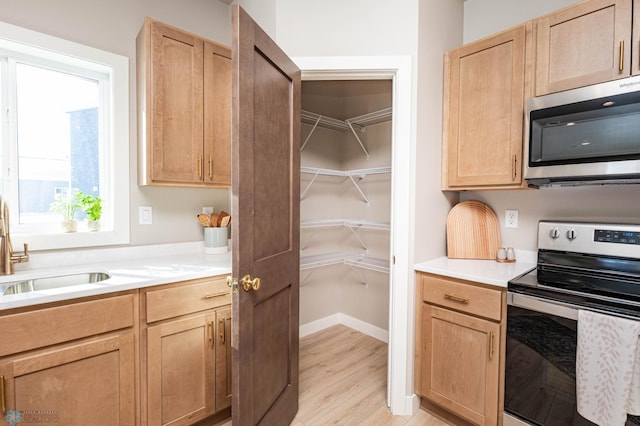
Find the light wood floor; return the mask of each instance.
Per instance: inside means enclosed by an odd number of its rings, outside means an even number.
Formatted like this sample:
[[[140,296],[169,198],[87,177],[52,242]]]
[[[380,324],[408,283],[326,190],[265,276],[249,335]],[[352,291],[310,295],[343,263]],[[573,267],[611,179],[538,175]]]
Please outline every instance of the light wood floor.
[[[396,425],[419,426],[447,426],[447,424],[421,410],[414,416],[392,416],[386,404],[387,368],[387,344],[342,325],[338,325],[302,338],[300,342],[300,384],[299,411],[291,426],[358,425],[377,426]],[[230,420],[223,426],[231,426]]]

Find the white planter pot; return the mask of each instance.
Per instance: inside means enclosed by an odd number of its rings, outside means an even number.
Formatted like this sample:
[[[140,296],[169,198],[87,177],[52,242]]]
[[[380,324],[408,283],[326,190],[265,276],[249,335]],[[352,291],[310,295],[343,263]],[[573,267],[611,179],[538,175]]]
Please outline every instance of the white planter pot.
[[[100,220],[88,220],[87,223],[87,229],[92,232],[100,231],[101,227],[101,223]]]
[[[78,225],[76,220],[67,220],[61,222],[61,226],[64,232],[68,233],[77,232],[77,225]]]

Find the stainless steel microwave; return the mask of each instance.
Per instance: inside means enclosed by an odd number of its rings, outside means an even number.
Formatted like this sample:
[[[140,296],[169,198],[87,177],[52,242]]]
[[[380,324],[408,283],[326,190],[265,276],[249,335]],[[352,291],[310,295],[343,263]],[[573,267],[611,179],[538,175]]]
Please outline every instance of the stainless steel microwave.
[[[640,76],[638,76],[529,99],[526,103],[524,165],[524,176],[529,186],[537,187],[617,184],[640,184]]]

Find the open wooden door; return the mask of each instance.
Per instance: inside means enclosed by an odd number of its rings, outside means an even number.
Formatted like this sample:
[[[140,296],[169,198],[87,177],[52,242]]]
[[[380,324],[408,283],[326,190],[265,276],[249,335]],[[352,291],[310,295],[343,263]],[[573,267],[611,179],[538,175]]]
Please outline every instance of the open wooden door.
[[[285,425],[291,423],[298,409],[299,279],[300,70],[239,6],[233,6],[233,60],[232,201],[233,275],[237,280],[232,296],[232,365],[233,379],[232,420],[234,426],[255,425]]]

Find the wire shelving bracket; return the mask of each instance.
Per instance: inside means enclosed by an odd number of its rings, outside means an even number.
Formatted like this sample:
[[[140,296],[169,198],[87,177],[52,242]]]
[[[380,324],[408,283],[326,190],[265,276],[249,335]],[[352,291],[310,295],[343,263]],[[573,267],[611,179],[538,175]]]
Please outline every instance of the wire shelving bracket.
[[[312,174],[313,176],[301,194],[300,199],[303,200],[306,194],[319,175],[331,176],[346,177],[351,181],[368,207],[369,201],[357,182],[369,175],[391,173],[391,167],[383,167],[362,169],[342,171],[329,169],[306,167],[301,167],[301,173]]]
[[[347,130],[351,131],[366,157],[368,160],[370,155],[357,131],[364,132],[368,126],[391,120],[392,116],[392,107],[388,107],[377,111],[344,120],[337,119],[307,111],[301,110],[301,121],[305,123],[313,125],[313,126],[306,138],[301,147],[301,152],[305,148],[315,130],[319,126],[334,130],[338,130],[342,131]]]

